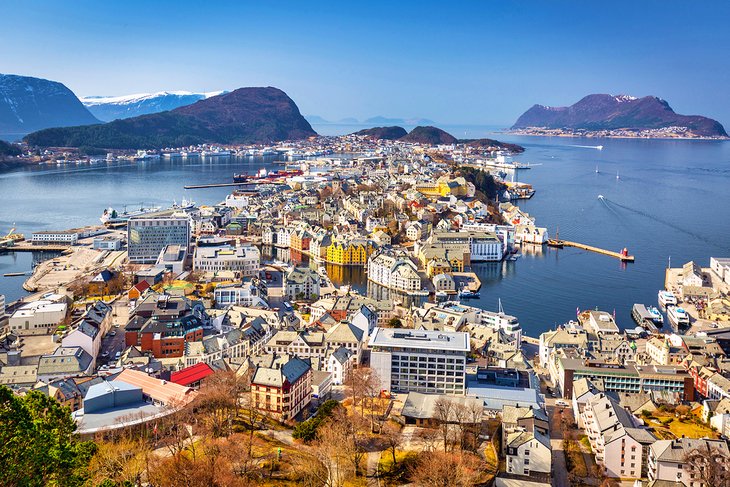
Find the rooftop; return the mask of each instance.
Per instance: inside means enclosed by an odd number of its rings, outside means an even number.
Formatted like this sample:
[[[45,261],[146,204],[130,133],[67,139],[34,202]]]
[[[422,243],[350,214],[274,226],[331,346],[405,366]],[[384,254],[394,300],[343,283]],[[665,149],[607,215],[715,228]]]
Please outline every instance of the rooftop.
[[[430,330],[408,330],[383,328],[377,327],[373,332],[369,344],[371,348],[375,347],[384,348],[408,348],[425,349],[439,351],[468,352],[470,351],[469,333],[461,332],[429,331]]]

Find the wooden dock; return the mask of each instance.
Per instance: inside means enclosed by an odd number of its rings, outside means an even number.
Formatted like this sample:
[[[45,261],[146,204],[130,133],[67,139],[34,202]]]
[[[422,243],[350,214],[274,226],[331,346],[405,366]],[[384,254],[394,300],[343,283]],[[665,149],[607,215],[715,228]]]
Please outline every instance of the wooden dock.
[[[562,247],[572,247],[581,249],[600,254],[606,255],[620,260],[623,262],[634,262],[636,258],[632,255],[624,254],[620,252],[611,251],[588,245],[570,241],[564,240],[560,240],[559,243],[561,245],[552,245],[552,246],[561,248]]]

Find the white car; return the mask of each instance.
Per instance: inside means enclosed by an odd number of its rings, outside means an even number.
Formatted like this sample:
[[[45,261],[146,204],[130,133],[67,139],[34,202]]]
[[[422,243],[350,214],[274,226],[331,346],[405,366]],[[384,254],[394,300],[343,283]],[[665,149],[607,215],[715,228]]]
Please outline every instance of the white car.
[[[563,407],[568,407],[569,405],[566,401],[562,400],[558,400],[555,402],[556,406]]]

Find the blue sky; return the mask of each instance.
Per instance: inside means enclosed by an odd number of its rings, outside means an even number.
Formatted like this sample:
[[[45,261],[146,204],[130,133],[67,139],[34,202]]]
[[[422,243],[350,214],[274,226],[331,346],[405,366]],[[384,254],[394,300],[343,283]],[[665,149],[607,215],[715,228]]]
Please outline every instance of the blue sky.
[[[376,116],[423,117],[447,124],[510,124],[532,104],[569,105],[589,93],[656,95],[667,100],[678,113],[708,115],[730,126],[730,38],[728,2],[592,1],[361,2],[171,1],[41,1],[27,0],[20,2],[4,2],[0,8],[0,72],[36,76],[61,81],[79,95],[114,95],[163,90],[209,91],[247,86],[276,86],[286,91],[306,114],[317,114],[329,119]]]

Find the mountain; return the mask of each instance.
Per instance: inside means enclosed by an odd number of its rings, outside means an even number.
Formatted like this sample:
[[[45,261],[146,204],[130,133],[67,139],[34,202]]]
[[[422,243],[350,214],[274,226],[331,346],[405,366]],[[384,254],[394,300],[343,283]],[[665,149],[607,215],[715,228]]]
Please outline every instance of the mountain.
[[[536,104],[528,110],[517,120],[511,129],[534,128],[566,129],[595,131],[623,129],[632,130],[658,129],[670,127],[684,127],[693,135],[705,137],[728,136],[720,122],[701,116],[688,116],[676,114],[666,101],[653,96],[638,98],[626,95],[593,94],[585,97],[570,107],[550,107]]]
[[[304,118],[311,124],[331,124],[332,122],[323,118],[323,117],[316,115],[305,115]]]
[[[84,97],[80,100],[95,117],[102,121],[109,121],[165,111],[192,104],[200,100],[226,93],[225,91],[219,91],[207,93],[196,93],[185,91],[161,91],[163,92],[137,94],[121,96],[94,96]]]
[[[20,135],[49,127],[67,126],[97,123],[98,121],[82,104],[70,89],[61,83],[38,78],[14,75],[0,74],[0,133]]]
[[[21,154],[21,149],[16,146],[7,142],[0,140],[0,159],[1,159],[7,156],[16,156]]]
[[[362,124],[371,125],[389,126],[400,125],[432,125],[436,123],[428,119],[418,118],[405,119],[401,118],[389,118],[381,116],[377,116],[366,119]]]
[[[445,144],[452,144],[457,142],[457,139],[450,134],[438,128],[431,126],[418,126],[406,135],[400,138],[401,141],[415,143],[432,145]]]
[[[406,136],[407,132],[405,129],[399,126],[390,126],[386,127],[375,127],[368,129],[364,129],[356,132],[352,135],[367,136],[373,139],[380,140],[396,140]]]
[[[301,139],[318,135],[300,113],[294,101],[281,90],[271,87],[239,88],[229,93],[211,97],[173,110],[115,121],[104,124],[77,127],[48,129],[30,134],[24,139],[31,145],[45,147],[51,146],[70,147],[90,147],[110,149],[144,149],[207,143],[236,144],[270,143],[276,141]]]

